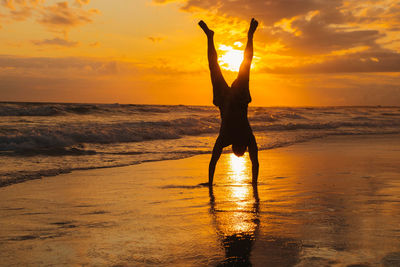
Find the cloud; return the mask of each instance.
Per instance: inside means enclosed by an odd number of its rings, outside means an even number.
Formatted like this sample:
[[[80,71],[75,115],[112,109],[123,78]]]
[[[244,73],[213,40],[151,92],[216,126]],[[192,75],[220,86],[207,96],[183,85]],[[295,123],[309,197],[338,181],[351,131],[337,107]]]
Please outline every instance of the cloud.
[[[10,13],[11,18],[17,21],[21,21],[25,20],[32,15],[32,11],[31,8],[24,6],[17,10],[11,10]]]
[[[60,2],[54,5],[44,7],[40,10],[41,16],[38,20],[38,22],[49,27],[56,27],[67,28],[76,26],[92,22],[91,17],[99,12],[95,8],[87,11],[79,8],[74,8],[69,6],[68,2]]]
[[[101,45],[100,42],[93,42],[89,44],[89,46],[94,47],[99,47]]]
[[[169,61],[151,66],[144,66],[132,63],[112,60],[76,57],[57,58],[41,57],[23,57],[0,55],[0,98],[5,100],[34,101],[59,101],[120,102],[147,103],[151,102],[175,104],[179,101],[186,103],[209,104],[210,90],[202,90],[209,85],[209,81],[202,83],[203,79],[198,77],[206,74],[197,72],[187,73],[174,73],[174,69],[169,67]],[[252,94],[259,95],[255,99],[258,105],[286,105],[290,104],[299,105],[309,104],[315,105],[397,105],[400,100],[400,80],[398,74],[388,73],[358,73],[348,74],[344,73],[314,74],[303,73],[296,75],[271,74],[265,77],[266,81],[259,80],[260,76],[253,80]],[[194,99],[184,88],[194,85],[192,81],[196,81],[198,98]],[[175,84],[166,90],[159,91],[167,84]],[[303,102],[296,97],[310,98],[309,102]],[[271,93],[271,99],[264,96],[267,91]],[[381,62],[382,56],[375,54]],[[182,98],[182,92],[186,92],[186,97]]]
[[[322,54],[344,49],[347,49],[360,46],[378,47],[377,40],[385,36],[385,34],[378,31],[379,30],[357,29],[353,29],[349,27],[335,27],[327,23],[322,14],[319,14],[309,19],[303,17],[293,20],[290,26],[294,29],[295,33],[293,33],[279,27],[274,27],[271,35],[285,44],[284,52],[287,54],[293,54],[297,55],[306,54]]]
[[[84,5],[86,5],[90,3],[90,0],[75,0],[74,4],[77,6],[82,7]]]
[[[23,21],[27,19],[32,16],[33,12],[33,11],[37,6],[39,4],[40,0],[0,0],[0,7],[3,6],[4,8],[5,13],[0,13],[0,18],[7,19],[5,20],[10,19],[16,21]]]
[[[0,6],[2,6],[8,9],[9,10],[18,12],[19,9],[30,8],[34,8],[40,5],[45,0],[0,0]]]
[[[76,47],[79,43],[80,42],[65,40],[67,39],[56,38],[52,38],[54,39],[36,40],[32,41],[32,43],[38,46],[48,45],[55,46],[72,47]]]
[[[277,1],[261,0],[238,0],[232,1],[210,0],[179,0],[183,11],[192,13],[208,22],[215,30],[217,35],[222,36],[225,42],[234,42],[242,39],[251,17],[255,17],[261,22],[256,37],[256,53],[260,58],[262,69],[283,72],[292,72],[296,70],[303,72],[339,72],[400,71],[397,66],[400,49],[400,40],[394,37],[400,34],[400,2],[396,0],[370,0],[366,1],[350,0],[281,0]],[[152,0],[159,4],[167,4],[171,0]],[[359,47],[366,53],[360,53]],[[372,58],[380,59],[378,61],[370,60]]]
[[[157,43],[162,41],[166,38],[162,37],[154,37],[150,36],[148,37],[146,38],[154,43]]]
[[[171,61],[159,59],[151,65],[96,58],[70,57],[60,58],[0,55],[0,98],[5,100],[36,101],[95,101],[100,100],[106,102],[138,102],[140,96],[147,95],[141,103],[157,102],[162,103],[176,103],[180,101],[187,103],[209,104],[209,90],[203,90],[211,85],[207,79],[203,84],[202,76],[206,75],[206,70],[199,74],[198,70],[190,72],[174,67]],[[258,105],[275,105],[279,104],[284,105],[290,104],[301,105],[305,103],[295,97],[312,97],[308,103],[314,105],[396,105],[400,100],[400,83],[399,74],[389,73],[341,73],[315,74],[314,70],[307,72],[303,69],[303,73],[295,75],[277,74],[277,71],[267,76],[254,76],[252,93],[259,96],[255,100]],[[389,60],[393,56],[382,53],[363,52],[363,57],[375,57],[378,61],[368,58],[364,60],[384,64],[386,56]],[[199,97],[195,99],[188,93],[186,98],[182,98],[182,91],[189,86],[193,86],[193,80],[198,88]],[[173,84],[177,87],[170,86],[160,94],[160,88],[164,88],[166,84]],[[267,91],[272,92],[271,99],[264,97]],[[288,102],[290,98],[294,98],[292,102]],[[301,72],[294,69],[294,73]],[[119,100],[110,100],[115,98]]]
[[[100,78],[105,76],[109,76],[130,78],[136,75],[143,77],[151,76],[152,77],[156,76],[160,77],[163,76],[192,75],[199,72],[199,70],[183,70],[174,66],[169,61],[159,59],[152,63],[145,64],[141,63],[135,63],[117,60],[96,58],[76,57],[29,57],[9,55],[0,55],[0,75],[5,76],[26,77],[58,77],[81,78]]]
[[[4,7],[4,12],[0,12],[0,23],[9,23],[15,21],[21,21],[32,20],[46,27],[51,32],[56,33],[56,37],[43,40],[33,40],[32,43],[37,46],[41,46],[45,45],[49,46],[70,47],[75,47],[79,45],[79,42],[67,40],[68,33],[72,29],[92,22],[95,15],[101,13],[96,9],[87,9],[83,8],[90,3],[90,0],[70,0],[71,4],[66,1],[60,1],[54,4],[50,5],[44,0],[0,0],[0,7]],[[2,25],[0,25],[0,30],[2,29]]]
[[[149,103],[154,102],[160,92],[161,84],[165,87],[165,79],[179,84],[183,79],[176,79],[177,75],[188,75],[178,68],[172,69],[166,61],[162,64],[147,65],[137,62],[129,62],[110,59],[75,57],[54,58],[50,57],[31,57],[7,55],[0,55],[0,99],[15,101],[71,101],[80,102],[84,101],[97,102],[116,102]],[[183,96],[181,89],[172,89],[174,93],[169,90],[161,93],[173,98],[160,97],[160,103],[166,100],[170,103]],[[192,77],[198,71],[190,73]]]
[[[88,0],[78,0],[70,1],[73,4],[71,6],[68,1],[61,1],[51,5],[47,5],[45,0],[0,0],[0,6],[4,7],[6,12],[2,14],[2,17],[10,21],[23,21],[32,18],[37,22],[45,26],[50,30],[66,33],[69,29],[89,23],[91,23],[94,15],[101,13],[96,9],[85,9],[83,8],[91,2]]]
[[[109,60],[105,60],[92,58],[76,57],[65,57],[61,58],[43,57],[27,57],[7,55],[0,55],[0,74],[3,75],[10,74],[8,75],[34,76],[75,77],[82,77],[125,74],[131,75],[135,72],[137,68],[134,64]],[[48,42],[52,42],[55,40],[48,40]]]
[[[392,52],[374,52],[368,51],[366,52],[354,53],[341,56],[342,57],[330,57],[321,62],[304,64],[295,66],[286,66],[266,67],[262,68],[261,72],[285,74],[306,73],[342,73],[377,72],[400,72],[400,54]]]
[[[190,12],[195,12],[200,10],[205,11],[223,16],[228,16],[240,18],[247,20],[252,17],[255,17],[262,21],[266,25],[272,25],[276,22],[284,18],[291,18],[297,16],[306,14],[310,11],[319,10],[331,10],[336,8],[341,5],[341,0],[331,0],[327,1],[317,0],[281,0],[277,1],[257,0],[249,1],[245,0],[227,1],[213,0],[187,0],[182,7],[183,10]],[[172,2],[169,0],[153,0],[154,2],[161,3],[165,3]]]

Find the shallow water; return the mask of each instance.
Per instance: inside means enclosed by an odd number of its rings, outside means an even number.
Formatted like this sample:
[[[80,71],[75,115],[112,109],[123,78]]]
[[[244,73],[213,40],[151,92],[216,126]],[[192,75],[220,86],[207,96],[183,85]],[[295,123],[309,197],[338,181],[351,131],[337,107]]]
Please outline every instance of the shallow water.
[[[247,157],[239,158],[225,153],[218,164],[213,191],[197,185],[206,181],[206,167],[210,156],[203,155],[181,160],[150,163],[135,166],[102,170],[82,171],[47,179],[32,181],[0,189],[0,257],[5,265],[50,265],[167,266],[251,265],[256,266],[400,266],[400,136],[366,136],[362,137],[332,137],[292,146],[260,152],[261,171],[258,188],[250,185],[249,161]]]

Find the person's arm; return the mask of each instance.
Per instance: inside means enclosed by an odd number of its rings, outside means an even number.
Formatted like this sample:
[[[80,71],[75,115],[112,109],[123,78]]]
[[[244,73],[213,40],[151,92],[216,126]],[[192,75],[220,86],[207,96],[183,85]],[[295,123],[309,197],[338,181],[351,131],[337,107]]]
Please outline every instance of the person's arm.
[[[249,153],[250,159],[252,163],[252,181],[253,185],[256,185],[257,183],[259,171],[258,151],[258,149],[255,137],[253,135],[250,142],[248,149],[249,149]]]
[[[218,137],[215,144],[212,152],[212,156],[209,165],[209,186],[211,187],[213,183],[213,180],[215,169],[217,162],[219,159],[222,152],[223,148],[220,137]]]

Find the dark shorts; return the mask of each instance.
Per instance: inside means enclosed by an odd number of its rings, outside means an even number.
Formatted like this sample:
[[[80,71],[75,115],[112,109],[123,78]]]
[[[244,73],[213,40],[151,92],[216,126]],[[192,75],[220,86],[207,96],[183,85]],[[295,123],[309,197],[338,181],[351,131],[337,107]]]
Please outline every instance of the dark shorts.
[[[226,133],[220,132],[219,136],[222,147],[226,147],[233,144],[246,146],[247,147],[254,138],[255,138],[251,130],[246,132],[238,133]]]

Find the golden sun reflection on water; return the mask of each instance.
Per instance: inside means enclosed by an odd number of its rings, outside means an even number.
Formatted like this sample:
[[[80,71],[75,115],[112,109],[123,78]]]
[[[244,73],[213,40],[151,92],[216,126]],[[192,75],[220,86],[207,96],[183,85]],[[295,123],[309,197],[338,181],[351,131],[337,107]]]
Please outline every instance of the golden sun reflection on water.
[[[244,156],[243,157],[239,157],[235,156],[232,152],[230,155],[228,164],[230,169],[229,173],[230,179],[234,181],[237,184],[244,184],[245,180],[249,178],[247,173],[247,169],[249,165],[249,161],[248,157]]]

